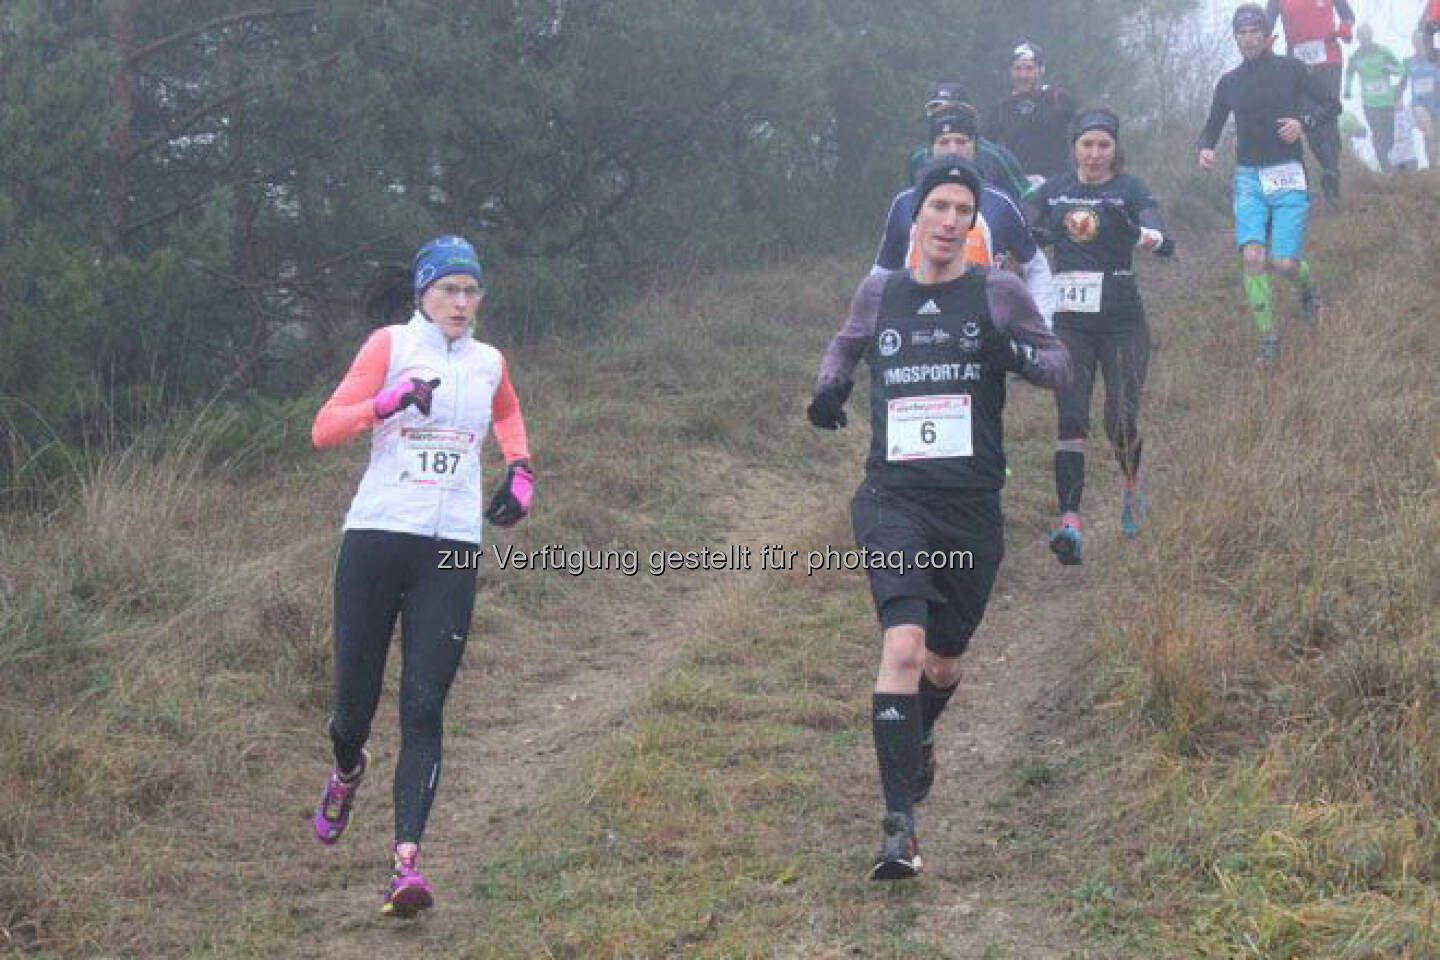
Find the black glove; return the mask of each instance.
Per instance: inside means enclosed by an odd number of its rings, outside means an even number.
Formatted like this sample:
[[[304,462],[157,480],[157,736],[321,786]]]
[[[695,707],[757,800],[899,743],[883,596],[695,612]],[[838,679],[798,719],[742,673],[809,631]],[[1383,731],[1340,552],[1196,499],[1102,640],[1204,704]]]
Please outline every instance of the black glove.
[[[504,480],[492,497],[484,514],[486,520],[498,526],[505,527],[512,526],[529,513],[532,499],[533,483],[533,473],[527,462],[517,461],[509,466]]]
[[[407,384],[397,384],[377,395],[373,400],[374,410],[381,419],[385,419],[412,405],[424,416],[429,416],[433,399],[433,391],[441,385],[439,377],[428,381],[413,376]]]
[[[1118,233],[1129,246],[1134,246],[1140,236],[1140,226],[1133,220],[1124,206],[1106,202],[1100,206],[1101,231]]]
[[[843,406],[853,386],[853,381],[832,382],[816,391],[807,409],[807,416],[812,425],[824,429],[834,430],[847,425],[848,419]]]
[[[1022,375],[1034,368],[1038,361],[1036,350],[1033,346],[1014,340],[1012,337],[1009,341],[1008,359],[1005,365],[1007,370]]]

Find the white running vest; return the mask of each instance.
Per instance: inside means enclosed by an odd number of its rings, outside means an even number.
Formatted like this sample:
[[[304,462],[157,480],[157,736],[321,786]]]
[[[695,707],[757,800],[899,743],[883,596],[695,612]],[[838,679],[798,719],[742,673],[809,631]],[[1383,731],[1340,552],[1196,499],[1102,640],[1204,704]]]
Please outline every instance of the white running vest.
[[[409,406],[372,428],[370,460],[344,522],[344,529],[372,529],[425,535],[479,544],[482,538],[482,483],[479,454],[491,424],[493,398],[502,378],[503,361],[499,350],[468,335],[451,342],[417,310],[408,323],[390,326],[390,355],[383,390],[414,377],[426,380],[440,379],[428,417]]]

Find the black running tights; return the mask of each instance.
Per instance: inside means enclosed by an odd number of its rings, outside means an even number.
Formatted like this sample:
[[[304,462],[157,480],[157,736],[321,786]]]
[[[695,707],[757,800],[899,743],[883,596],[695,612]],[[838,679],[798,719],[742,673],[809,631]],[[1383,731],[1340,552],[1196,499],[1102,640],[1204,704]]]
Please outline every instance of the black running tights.
[[[381,692],[388,650],[397,616],[401,623],[402,668],[400,688],[401,747],[393,783],[395,842],[420,842],[438,784],[442,760],[443,705],[464,653],[476,591],[475,545],[389,531],[346,530],[335,567],[334,698],[329,727],[338,768],[353,771],[369,734]]]

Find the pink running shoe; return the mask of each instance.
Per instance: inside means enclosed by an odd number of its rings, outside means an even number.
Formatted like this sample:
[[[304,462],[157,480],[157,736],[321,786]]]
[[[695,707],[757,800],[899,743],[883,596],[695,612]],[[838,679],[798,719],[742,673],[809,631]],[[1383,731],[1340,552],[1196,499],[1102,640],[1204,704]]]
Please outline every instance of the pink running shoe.
[[[370,763],[370,754],[362,748],[360,764],[348,777],[343,777],[338,769],[332,770],[313,817],[313,826],[317,840],[324,845],[333,845],[341,839],[348,825],[355,794]]]
[[[434,905],[434,896],[429,880],[417,869],[418,843],[401,843],[394,846],[395,868],[382,907],[382,915],[398,918],[411,918]]]

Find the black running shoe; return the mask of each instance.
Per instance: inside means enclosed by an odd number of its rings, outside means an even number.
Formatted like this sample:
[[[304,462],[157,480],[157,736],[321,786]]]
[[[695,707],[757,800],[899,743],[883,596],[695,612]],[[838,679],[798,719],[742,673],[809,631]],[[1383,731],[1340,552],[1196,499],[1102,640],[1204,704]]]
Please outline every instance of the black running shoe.
[[[1338,171],[1323,171],[1321,178],[1322,190],[1325,198],[1327,209],[1333,210],[1338,206],[1340,198],[1340,177]]]
[[[912,802],[919,803],[926,799],[934,783],[937,767],[935,756],[935,746],[932,734],[930,738],[922,740],[920,762],[912,795]]]
[[[884,839],[882,847],[876,858],[869,875],[871,880],[892,880],[912,878],[919,876],[923,868],[917,841],[915,837],[911,818],[904,814],[892,811],[886,815],[884,822]]]

